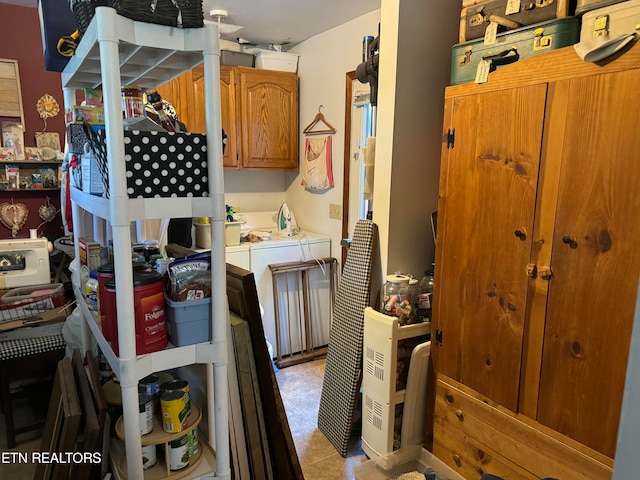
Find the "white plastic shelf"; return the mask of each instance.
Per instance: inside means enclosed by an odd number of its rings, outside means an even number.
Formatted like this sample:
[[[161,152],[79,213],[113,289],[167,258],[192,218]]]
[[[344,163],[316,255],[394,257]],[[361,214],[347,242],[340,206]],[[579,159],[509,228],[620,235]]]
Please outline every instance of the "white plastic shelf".
[[[66,109],[75,104],[75,89],[102,87],[103,96],[110,192],[110,199],[89,195],[75,189],[71,190],[74,235],[77,239],[92,233],[102,234],[105,227],[96,217],[109,221],[114,252],[115,274],[119,280],[116,286],[119,341],[119,357],[114,354],[84,302],[80,289],[79,268],[74,274],[74,288],[83,317],[83,344],[88,347],[90,334],[95,338],[120,379],[123,407],[126,460],[124,465],[128,479],[142,480],[147,476],[143,470],[138,415],[138,380],[150,373],[196,363],[208,364],[208,430],[215,433],[215,442],[218,447],[216,464],[205,472],[225,480],[230,478],[226,352],[226,322],[229,306],[224,302],[212,302],[211,321],[212,342],[171,348],[137,357],[135,343],[133,275],[131,264],[131,222],[148,219],[211,216],[212,241],[220,247],[212,249],[211,289],[222,296],[226,290],[224,236],[224,198],[220,104],[218,29],[209,23],[202,28],[184,29],[138,22],[119,16],[113,8],[99,6],[76,51],[62,73],[62,81]],[[176,77],[200,63],[204,63],[207,158],[208,197],[129,199],[127,193],[121,90],[122,86],[134,84],[144,89],[153,88]],[[93,233],[85,221],[87,212],[93,219]],[[79,245],[75,243],[76,258],[80,258]]]
[[[137,356],[134,365],[134,375],[137,379],[141,379],[155,372],[167,370],[190,364],[201,363],[216,363],[222,360],[224,350],[221,344],[206,342],[178,347],[169,343],[165,349],[159,351]],[[104,337],[100,328],[85,302],[82,294],[75,284],[74,291],[78,307],[85,321],[97,343],[115,374],[120,378],[123,364],[120,359],[114,352],[110,344]]]
[[[75,89],[96,88],[102,85],[100,52],[99,41],[117,39],[119,43],[119,66],[123,85],[134,85],[144,88],[153,88],[176,77],[203,62],[202,51],[214,45],[208,45],[209,26],[203,28],[183,29],[139,22],[117,15],[116,10],[105,7],[98,7],[94,18],[82,38],[75,53],[62,73],[62,87]]]
[[[146,219],[204,217],[214,217],[215,213],[210,197],[172,197],[170,198],[160,198],[130,199],[126,200],[126,219],[130,222]],[[78,204],[82,209],[108,221],[112,221],[111,205],[109,199],[86,193],[75,188],[71,189],[71,200]]]
[[[401,326],[397,318],[379,312],[368,306],[365,310],[363,349],[362,410],[362,448],[371,459],[391,453],[394,449],[394,432],[400,428],[396,423],[396,410],[403,407],[406,396],[406,383],[408,379],[410,351],[406,359],[404,382],[403,388],[397,388],[398,376],[398,356],[399,342],[410,339],[416,339],[416,343],[431,332],[431,322]]]

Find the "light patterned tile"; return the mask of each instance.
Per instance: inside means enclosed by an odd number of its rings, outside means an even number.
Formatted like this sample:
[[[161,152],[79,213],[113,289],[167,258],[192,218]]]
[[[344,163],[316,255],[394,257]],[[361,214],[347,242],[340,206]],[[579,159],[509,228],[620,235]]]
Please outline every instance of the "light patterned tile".
[[[362,451],[359,438],[353,438],[350,443],[347,458],[342,458],[331,443],[317,427],[317,417],[326,362],[324,358],[279,370],[276,375],[298,457],[303,470],[305,480],[354,480],[353,467],[368,459]]]

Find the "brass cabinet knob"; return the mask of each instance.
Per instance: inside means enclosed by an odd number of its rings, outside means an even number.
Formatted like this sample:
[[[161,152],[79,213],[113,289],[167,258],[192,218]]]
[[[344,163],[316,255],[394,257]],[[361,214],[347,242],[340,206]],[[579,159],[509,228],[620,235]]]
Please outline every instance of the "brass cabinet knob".
[[[456,454],[455,453],[452,457],[453,460],[455,464],[459,467],[461,467],[462,461],[460,456]]]
[[[535,279],[537,276],[538,271],[537,266],[537,265],[530,263],[528,264],[527,265],[527,274],[529,278]]]
[[[462,410],[459,409],[455,411],[456,418],[457,417],[460,421],[464,421],[464,416]]]

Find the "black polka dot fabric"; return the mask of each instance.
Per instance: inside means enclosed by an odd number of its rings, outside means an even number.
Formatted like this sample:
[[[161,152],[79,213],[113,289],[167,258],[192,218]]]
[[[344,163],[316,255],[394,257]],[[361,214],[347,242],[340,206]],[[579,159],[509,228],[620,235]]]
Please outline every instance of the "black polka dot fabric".
[[[202,134],[136,131],[124,131],[127,192],[129,198],[180,197],[208,197],[208,180],[206,136]],[[100,157],[106,158],[105,150],[92,147],[98,159],[101,170],[108,171],[108,162],[100,162]],[[98,132],[98,136],[104,146],[104,132]]]
[[[206,142],[206,136],[197,134],[130,131],[125,137],[125,157],[127,168],[127,189],[129,198],[170,197],[198,197],[207,196],[208,188]]]

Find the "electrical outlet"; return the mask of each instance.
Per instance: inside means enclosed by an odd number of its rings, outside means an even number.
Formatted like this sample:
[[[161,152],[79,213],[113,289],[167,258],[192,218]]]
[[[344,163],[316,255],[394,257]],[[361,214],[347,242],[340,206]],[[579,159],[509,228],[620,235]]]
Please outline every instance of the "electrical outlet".
[[[337,204],[329,204],[329,218],[336,219],[340,220],[342,212],[341,205]]]

